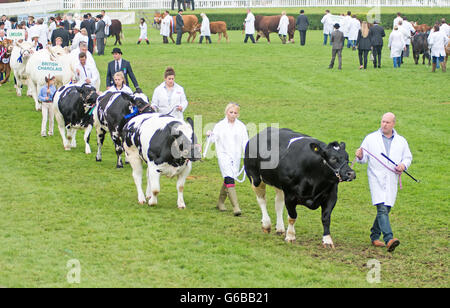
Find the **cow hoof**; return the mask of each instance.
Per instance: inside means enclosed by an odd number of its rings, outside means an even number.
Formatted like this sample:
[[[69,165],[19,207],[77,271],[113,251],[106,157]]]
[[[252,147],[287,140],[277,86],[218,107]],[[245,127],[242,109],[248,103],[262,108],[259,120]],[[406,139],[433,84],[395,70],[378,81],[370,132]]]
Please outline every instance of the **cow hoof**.
[[[70,151],[71,149],[71,148],[69,145],[68,147],[64,147],[64,148],[66,151]]]
[[[295,244],[296,240],[295,238],[293,239],[285,239],[286,243],[293,244]]]
[[[100,159],[96,158],[97,163],[98,162],[101,162],[102,161],[101,157]]]
[[[146,202],[146,200],[142,201],[138,201],[138,202],[140,205],[144,205]]]
[[[271,230],[271,229],[270,225],[269,227],[262,227],[262,229],[263,233],[268,234],[270,234]]]
[[[327,244],[323,243],[323,248],[328,249],[333,249],[334,251],[335,247],[334,244]]]
[[[117,170],[118,169],[123,168],[123,165],[116,165]]]
[[[182,210],[186,209],[186,206],[178,206],[179,211],[180,210]]]

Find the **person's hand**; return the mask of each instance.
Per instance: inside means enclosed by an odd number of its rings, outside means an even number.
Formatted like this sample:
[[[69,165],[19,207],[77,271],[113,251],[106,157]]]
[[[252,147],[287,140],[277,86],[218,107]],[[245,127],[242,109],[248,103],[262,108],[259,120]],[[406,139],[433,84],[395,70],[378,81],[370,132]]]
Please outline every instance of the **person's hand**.
[[[356,150],[355,155],[360,161],[363,157],[363,152],[362,148],[360,148]]]
[[[90,84],[91,82],[91,81],[88,77],[85,81],[85,83]]]
[[[183,107],[182,109],[182,106],[177,106],[177,108],[175,108],[179,111],[182,111]]]
[[[48,90],[45,92],[50,93],[50,89],[46,89]]]
[[[206,134],[209,138],[212,134],[212,131],[210,130],[209,129],[206,133]]]
[[[47,95],[45,98],[45,101],[49,101],[49,97]]]
[[[402,171],[406,170],[406,166],[402,163],[398,165],[395,167],[395,170],[399,172],[404,172]]]

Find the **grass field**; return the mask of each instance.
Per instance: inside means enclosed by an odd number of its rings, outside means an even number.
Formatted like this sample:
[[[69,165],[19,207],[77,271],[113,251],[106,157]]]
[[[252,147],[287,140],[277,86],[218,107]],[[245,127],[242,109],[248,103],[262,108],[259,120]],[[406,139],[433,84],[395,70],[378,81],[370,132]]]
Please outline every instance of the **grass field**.
[[[122,170],[115,169],[115,154],[109,136],[104,145],[102,163],[95,162],[95,154],[85,155],[81,133],[77,135],[78,148],[65,152],[58,131],[50,138],[40,138],[41,115],[35,111],[31,97],[16,97],[12,83],[0,87],[0,156],[2,160],[0,167],[0,286],[9,287],[388,287],[449,287],[449,168],[448,149],[450,145],[449,109],[450,105],[449,73],[430,73],[430,66],[414,65],[410,57],[401,69],[394,70],[387,47],[383,51],[382,70],[360,71],[356,52],[344,49],[342,71],[327,69],[331,54],[330,46],[322,46],[322,31],[308,31],[306,47],[299,47],[297,32],[295,44],[282,45],[274,33],[270,46],[264,40],[255,45],[242,43],[243,35],[238,31],[230,32],[230,44],[216,44],[217,37],[213,36],[213,45],[197,44],[163,45],[157,30],[149,30],[151,45],[137,45],[138,27],[125,27],[124,58],[129,60],[144,92],[151,97],[154,88],[163,81],[163,70],[170,65],[177,71],[176,81],[184,87],[190,104],[184,116],[201,115],[204,129],[223,118],[223,110],[227,102],[234,101],[241,105],[241,120],[245,123],[275,123],[313,136],[325,142],[345,141],[351,158],[365,136],[379,127],[381,115],[389,110],[397,114],[397,131],[408,140],[414,159],[409,171],[421,181],[420,185],[403,176],[403,189],[390,216],[394,234],[402,243],[393,254],[370,246],[369,233],[376,211],[371,205],[365,166],[356,165],[357,180],[340,184],[338,202],[332,214],[331,234],[337,250],[326,250],[321,247],[322,229],[320,213],[298,206],[297,243],[287,245],[280,236],[262,233],[260,224],[261,214],[248,181],[237,186],[243,216],[235,218],[230,211],[220,213],[214,208],[222,180],[216,158],[195,163],[185,189],[186,211],[176,209],[175,179],[163,179],[157,207],[139,206],[129,164]],[[81,265],[81,284],[67,283],[67,261],[77,258]],[[367,264],[372,258],[381,262],[381,284],[369,284],[366,279],[369,269]],[[102,77],[103,88],[112,46],[109,42],[104,56],[95,58]],[[269,212],[274,222],[274,189],[268,189]],[[95,138],[92,134],[91,147],[95,153]]]

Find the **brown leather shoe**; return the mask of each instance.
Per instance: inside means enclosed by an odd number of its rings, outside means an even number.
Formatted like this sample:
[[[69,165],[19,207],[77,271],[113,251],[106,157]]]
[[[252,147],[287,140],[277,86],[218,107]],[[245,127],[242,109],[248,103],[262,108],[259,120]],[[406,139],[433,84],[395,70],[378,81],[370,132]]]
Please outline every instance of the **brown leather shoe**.
[[[387,247],[387,251],[389,252],[393,252],[395,249],[400,243],[400,242],[397,238],[393,238],[395,239],[392,239],[388,242]]]
[[[372,245],[376,247],[384,247],[386,246],[383,242],[379,240],[374,240],[376,241],[372,241]]]

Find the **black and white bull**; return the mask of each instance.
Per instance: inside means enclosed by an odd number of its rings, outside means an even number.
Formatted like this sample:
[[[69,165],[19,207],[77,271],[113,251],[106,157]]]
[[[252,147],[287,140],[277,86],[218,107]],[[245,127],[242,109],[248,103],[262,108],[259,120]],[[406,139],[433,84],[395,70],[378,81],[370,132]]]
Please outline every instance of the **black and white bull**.
[[[125,124],[133,117],[139,114],[147,112],[154,112],[150,106],[148,98],[144,93],[136,93],[132,96],[122,92],[109,92],[99,97],[98,97],[96,110],[94,112],[94,124],[97,134],[97,141],[98,149],[96,157],[97,162],[102,160],[102,154],[101,149],[103,145],[106,133],[109,132],[115,147],[115,151],[117,156],[117,161],[116,168],[122,168],[123,166],[121,155],[124,151],[123,147],[122,130]]]
[[[90,135],[93,125],[93,117],[92,112],[98,96],[94,87],[86,84],[81,86],[71,85],[72,84],[60,87],[55,94],[53,100],[53,107],[58,126],[63,142],[64,149],[69,150],[76,147],[76,132],[81,129],[85,131],[84,135],[85,147],[85,153],[90,155],[91,151],[89,144]]]
[[[160,176],[165,175],[169,177],[177,176],[177,186],[178,196],[177,205],[180,210],[186,207],[183,196],[184,187],[185,181],[191,170],[193,162],[201,159],[201,148],[198,144],[194,132],[192,119],[188,118],[187,123],[171,116],[154,113],[138,115],[131,119],[125,126],[123,130],[124,146],[129,162],[133,170],[132,174],[137,188],[138,196],[138,202],[143,205],[148,197],[148,205],[157,205],[157,197],[160,191]],[[142,189],[142,178],[143,168],[142,161],[146,162],[148,166],[147,171],[147,186],[145,196]]]
[[[328,145],[314,138],[286,129],[268,128],[258,134],[249,141],[246,147],[244,160],[245,170],[250,180],[259,205],[262,211],[262,227],[264,232],[269,233],[271,229],[271,221],[267,212],[266,195],[266,184],[274,186],[276,191],[275,206],[277,217],[276,234],[284,234],[283,209],[285,204],[288,214],[289,225],[286,234],[285,240],[290,243],[296,240],[294,226],[297,216],[296,207],[298,203],[312,210],[322,207],[323,241],[324,247],[334,247],[330,234],[330,220],[332,211],[337,201],[338,184],[343,181],[350,181],[356,178],[355,172],[348,166],[349,159],[343,143],[333,142]]]

